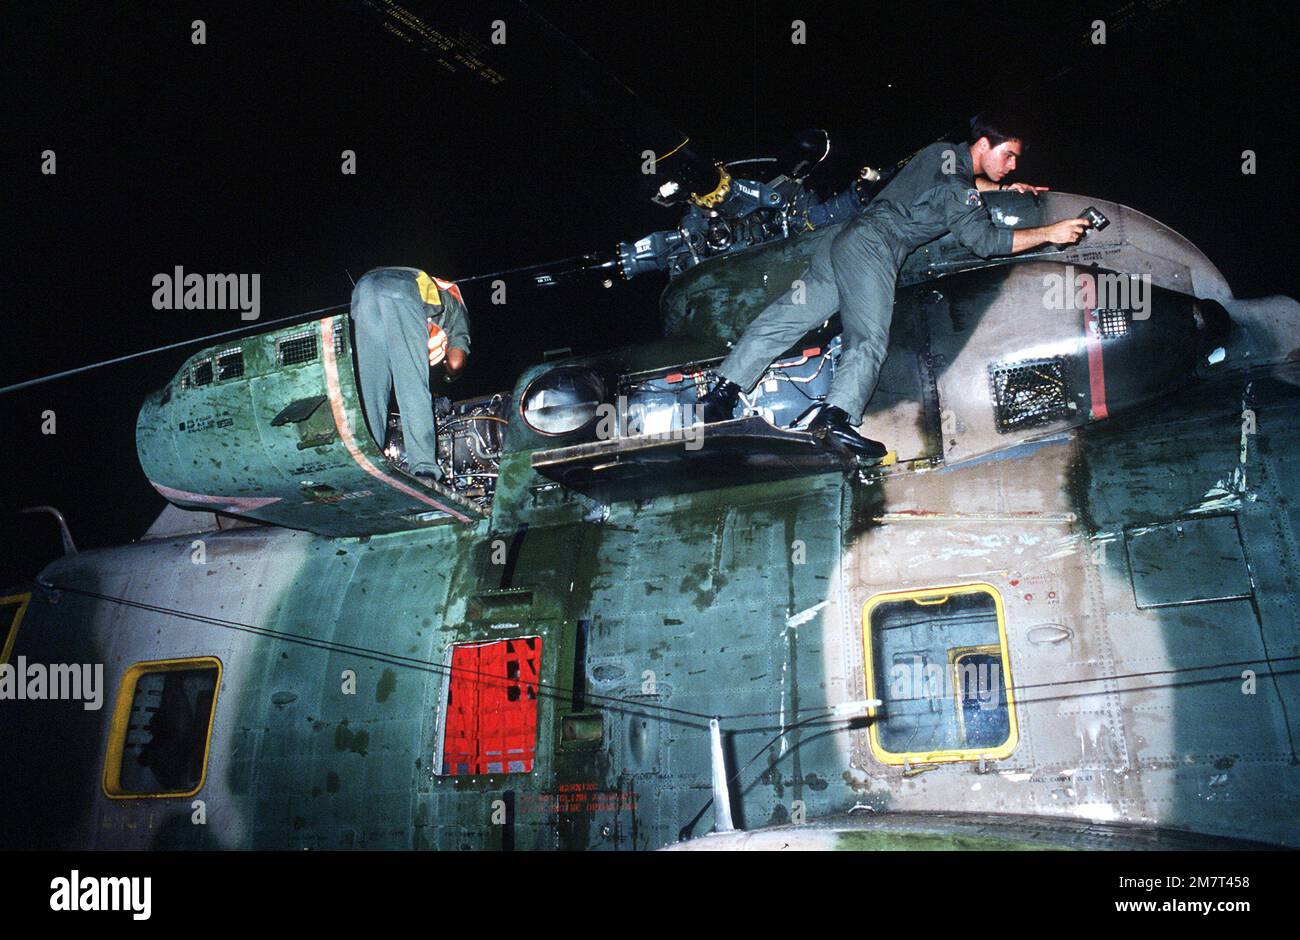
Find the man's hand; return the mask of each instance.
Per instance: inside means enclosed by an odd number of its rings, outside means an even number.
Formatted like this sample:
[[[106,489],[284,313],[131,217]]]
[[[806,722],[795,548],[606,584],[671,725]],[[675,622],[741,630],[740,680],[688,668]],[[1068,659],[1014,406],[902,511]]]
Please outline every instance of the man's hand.
[[[1006,185],[1006,190],[1024,194],[1036,194],[1040,192],[1048,191],[1050,187],[1038,186],[1021,182],[1017,182]]]
[[[1070,218],[1058,222],[1046,227],[1049,233],[1047,240],[1055,244],[1069,245],[1078,242],[1090,225],[1086,219]]]
[[[448,338],[445,332],[438,326],[430,321],[429,325],[428,352],[429,366],[436,366],[446,357],[448,348]]]
[[[1060,245],[1076,244],[1091,224],[1085,219],[1069,218],[1050,225],[1030,228],[1016,229],[1013,233],[1013,241],[1012,254],[1017,253],[1034,248],[1048,242]]]
[[[462,349],[453,347],[448,350],[445,362],[445,376],[447,382],[451,382],[457,378],[464,368],[468,354]]]

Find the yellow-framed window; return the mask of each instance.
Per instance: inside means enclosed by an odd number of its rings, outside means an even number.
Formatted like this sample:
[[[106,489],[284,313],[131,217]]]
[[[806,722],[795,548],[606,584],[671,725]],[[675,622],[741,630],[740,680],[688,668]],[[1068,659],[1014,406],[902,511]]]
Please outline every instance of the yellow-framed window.
[[[0,596],[0,665],[8,663],[17,637],[18,631],[31,599],[31,592]]]
[[[1018,733],[1003,602],[995,586],[980,582],[877,594],[865,602],[861,618],[868,697],[883,702],[870,713],[869,739],[874,757],[886,764],[927,763],[1006,758],[1016,749]]]
[[[214,656],[140,662],[128,667],[120,682],[110,730],[103,777],[104,794],[115,799],[189,797],[199,792],[205,784],[211,737],[222,673],[222,662]]]

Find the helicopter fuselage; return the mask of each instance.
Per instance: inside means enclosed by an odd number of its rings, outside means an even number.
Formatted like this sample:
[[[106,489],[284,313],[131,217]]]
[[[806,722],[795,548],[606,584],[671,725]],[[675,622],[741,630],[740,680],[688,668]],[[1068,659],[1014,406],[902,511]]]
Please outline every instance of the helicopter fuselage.
[[[449,435],[478,420],[505,422],[501,438],[449,444],[453,487],[422,488],[388,465],[360,422],[344,318],[325,318],[286,367],[286,330],[244,344],[239,375],[220,376],[220,349],[200,352],[140,414],[141,466],[174,504],[138,543],[68,556],[44,569],[8,652],[34,663],[104,663],[109,692],[100,711],[71,702],[6,702],[0,750],[13,768],[2,830],[6,844],[93,848],[658,848],[706,834],[716,824],[709,719],[718,719],[735,823],[845,847],[963,843],[975,818],[985,845],[1212,845],[1225,838],[1296,846],[1300,775],[1295,748],[1297,518],[1291,504],[1299,446],[1295,301],[1236,301],[1203,255],[1134,212],[1103,202],[1117,240],[1002,264],[963,260],[937,241],[909,260],[900,280],[889,356],[864,420],[895,448],[891,462],[859,466],[778,428],[835,366],[834,326],[776,363],[729,427],[705,428],[701,449],[636,438],[665,430],[702,387],[735,330],[816,248],[793,239],[674,280],[664,298],[667,343],[534,366],[509,393],[456,408]],[[1043,296],[1070,263],[1086,275],[1151,276],[1150,307],[1053,308]],[[599,438],[596,410],[624,395],[643,433]],[[1055,193],[1037,212],[1069,211],[1077,198]],[[473,474],[493,473],[491,488],[470,489]],[[1216,331],[1214,304],[1232,319]]]

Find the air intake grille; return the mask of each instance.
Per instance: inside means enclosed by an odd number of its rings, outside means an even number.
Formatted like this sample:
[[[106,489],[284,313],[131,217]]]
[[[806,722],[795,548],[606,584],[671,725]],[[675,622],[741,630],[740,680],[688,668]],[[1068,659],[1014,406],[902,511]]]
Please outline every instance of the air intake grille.
[[[282,366],[289,366],[312,361],[317,358],[317,339],[315,331],[306,331],[284,338],[277,343],[277,365]]]
[[[217,378],[221,381],[238,378],[244,376],[244,363],[242,351],[238,349],[221,353],[217,358]]]
[[[1103,338],[1112,338],[1126,335],[1129,331],[1129,311],[1122,309],[1098,309],[1096,312],[1098,319],[1100,333]]]
[[[1054,358],[991,366],[990,370],[995,408],[997,431],[1004,433],[1045,424],[1069,415],[1069,390],[1066,377],[1065,360]]]

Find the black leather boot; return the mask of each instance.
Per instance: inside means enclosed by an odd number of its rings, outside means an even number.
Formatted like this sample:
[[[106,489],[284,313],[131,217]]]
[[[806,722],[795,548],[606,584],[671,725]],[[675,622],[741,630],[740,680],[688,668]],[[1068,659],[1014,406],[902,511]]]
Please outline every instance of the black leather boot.
[[[886,447],[879,442],[865,438],[858,434],[851,425],[848,414],[838,407],[826,405],[815,417],[807,429],[810,433],[843,447],[858,455],[876,459],[884,457],[888,452]]]
[[[703,423],[708,424],[729,420],[732,416],[739,396],[742,390],[740,386],[724,379],[720,379],[717,384],[699,400],[698,404],[703,406]]]

